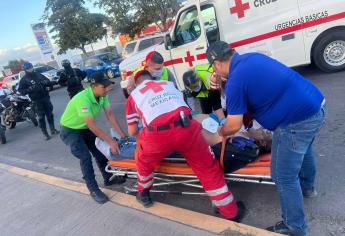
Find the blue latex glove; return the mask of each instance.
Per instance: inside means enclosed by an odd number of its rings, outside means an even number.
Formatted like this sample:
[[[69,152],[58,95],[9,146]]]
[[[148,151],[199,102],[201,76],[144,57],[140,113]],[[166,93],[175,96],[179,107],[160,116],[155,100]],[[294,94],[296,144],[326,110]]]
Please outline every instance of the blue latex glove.
[[[210,116],[209,117],[213,119],[218,123],[219,123],[219,120],[217,116],[213,113],[212,113],[208,115]]]
[[[225,118],[223,119],[219,122],[219,125],[222,126],[226,123],[227,119]]]

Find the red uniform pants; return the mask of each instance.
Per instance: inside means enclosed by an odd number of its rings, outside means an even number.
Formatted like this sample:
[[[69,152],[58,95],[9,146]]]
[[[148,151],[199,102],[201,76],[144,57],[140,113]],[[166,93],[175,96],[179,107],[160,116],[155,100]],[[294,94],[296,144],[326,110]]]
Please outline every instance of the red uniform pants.
[[[181,153],[185,158],[187,162],[199,179],[204,189],[213,203],[224,217],[229,219],[234,218],[237,214],[237,204],[227,186],[225,181],[223,172],[218,161],[214,157],[213,153],[203,137],[201,131],[201,125],[194,120],[190,120],[190,125],[186,128],[181,126],[175,127],[172,124],[171,129],[160,131],[150,131],[145,127],[139,138],[140,142],[138,146],[137,154],[138,180],[138,192],[151,188],[153,183],[153,172],[155,168],[163,158],[175,151]]]

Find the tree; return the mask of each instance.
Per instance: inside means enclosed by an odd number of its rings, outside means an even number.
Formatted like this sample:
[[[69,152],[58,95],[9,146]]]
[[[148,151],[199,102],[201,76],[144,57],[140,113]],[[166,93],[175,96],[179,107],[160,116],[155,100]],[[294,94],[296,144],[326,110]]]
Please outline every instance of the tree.
[[[18,60],[11,60],[9,61],[7,66],[4,68],[7,68],[11,70],[13,74],[14,73],[19,73],[22,69],[23,64],[27,62],[26,61],[22,59]]]
[[[104,15],[95,13],[90,13],[87,9],[83,7],[84,0],[47,0],[43,18],[51,28],[50,32],[56,34],[52,37],[60,48],[59,54],[66,52],[69,49],[81,49],[86,56],[87,54],[85,48],[86,45],[97,42],[100,39],[106,35],[106,30],[103,26],[106,21],[106,17]]]
[[[114,32],[128,34],[132,37],[136,34],[145,28],[148,24],[155,23],[159,27],[160,31],[164,31],[168,30],[167,24],[168,20],[172,18],[177,12],[180,7],[179,0],[94,0],[96,5],[97,5],[105,10],[111,18],[112,25]]]

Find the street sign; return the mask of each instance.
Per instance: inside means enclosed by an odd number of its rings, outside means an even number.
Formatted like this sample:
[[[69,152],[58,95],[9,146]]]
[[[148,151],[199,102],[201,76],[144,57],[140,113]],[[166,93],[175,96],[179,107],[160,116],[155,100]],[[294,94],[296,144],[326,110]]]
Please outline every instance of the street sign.
[[[47,31],[46,31],[44,23],[39,23],[35,24],[32,24],[31,26],[37,42],[42,54],[48,54],[53,52],[53,48],[48,35]]]

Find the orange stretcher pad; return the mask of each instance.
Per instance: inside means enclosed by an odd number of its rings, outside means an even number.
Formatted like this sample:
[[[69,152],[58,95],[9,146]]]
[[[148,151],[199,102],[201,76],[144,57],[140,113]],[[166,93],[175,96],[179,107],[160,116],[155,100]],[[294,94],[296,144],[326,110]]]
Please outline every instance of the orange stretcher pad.
[[[270,168],[271,154],[265,154],[260,156],[259,156],[257,160],[238,170],[234,172],[230,173],[225,174],[232,174],[238,176],[244,175],[263,176],[270,177]],[[182,163],[165,162],[164,160],[156,167],[155,171],[156,173],[169,174],[183,175],[188,176],[195,176],[194,172],[191,169],[186,162]],[[137,170],[136,161],[134,160],[122,160],[116,161],[110,160],[112,161],[108,161],[108,165],[113,168],[125,169],[128,170],[135,171]]]

